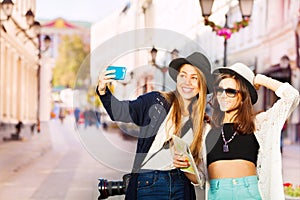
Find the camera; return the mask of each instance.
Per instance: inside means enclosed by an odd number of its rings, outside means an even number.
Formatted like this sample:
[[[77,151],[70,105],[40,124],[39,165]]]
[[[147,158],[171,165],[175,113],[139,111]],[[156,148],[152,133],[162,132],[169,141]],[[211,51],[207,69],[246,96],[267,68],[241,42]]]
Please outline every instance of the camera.
[[[100,195],[97,200],[109,198],[108,197],[110,196],[121,195],[125,194],[127,189],[130,177],[131,174],[126,174],[124,175],[123,176],[123,181],[109,181],[106,179],[99,178],[98,180],[99,180],[98,188]]]

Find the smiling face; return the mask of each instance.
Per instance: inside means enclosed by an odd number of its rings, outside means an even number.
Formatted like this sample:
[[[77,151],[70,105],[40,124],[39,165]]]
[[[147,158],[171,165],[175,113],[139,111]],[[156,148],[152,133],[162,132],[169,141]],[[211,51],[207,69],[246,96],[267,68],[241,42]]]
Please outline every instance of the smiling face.
[[[236,80],[232,78],[225,78],[220,81],[216,92],[217,98],[220,108],[221,111],[225,112],[225,116],[227,114],[231,114],[231,115],[236,112],[240,104],[241,100],[241,95],[239,91],[239,87]]]
[[[180,69],[180,70],[177,76],[177,82],[176,87],[178,92],[184,100],[188,100],[189,101],[199,93],[200,89],[199,90],[200,82],[199,84],[200,79],[200,76],[195,67],[189,64],[184,64]]]

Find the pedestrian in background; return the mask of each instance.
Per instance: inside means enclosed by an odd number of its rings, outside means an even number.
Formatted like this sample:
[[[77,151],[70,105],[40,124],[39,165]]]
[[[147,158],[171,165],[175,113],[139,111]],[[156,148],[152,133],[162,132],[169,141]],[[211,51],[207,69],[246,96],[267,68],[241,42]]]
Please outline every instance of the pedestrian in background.
[[[90,110],[89,108],[85,108],[84,112],[83,110],[84,122],[84,128],[86,128],[91,125],[91,121]]]
[[[20,140],[24,139],[20,136],[21,130],[24,126],[23,122],[21,121],[19,121],[15,126],[16,133],[15,131],[15,133],[11,133],[11,137],[10,138],[4,137],[3,136],[3,141],[19,140]]]
[[[76,125],[79,125],[80,114],[80,110],[77,106],[74,111],[74,114]]]
[[[65,108],[61,107],[60,106],[59,114],[59,118],[61,122],[61,124],[63,124],[66,114]]]
[[[132,174],[126,194],[126,199],[141,199],[145,200],[150,199],[182,199],[191,200],[195,199],[195,191],[191,181],[197,184],[196,177],[190,174],[184,173],[180,170],[181,167],[185,168],[189,166],[184,157],[179,155],[175,155],[176,167],[173,164],[173,157],[169,142],[173,134],[179,136],[190,145],[191,151],[196,163],[199,164],[201,159],[201,155],[202,133],[206,126],[205,117],[207,86],[211,87],[211,66],[209,60],[202,53],[196,52],[185,58],[179,58],[172,60],[169,66],[169,74],[176,83],[176,90],[169,92],[154,91],[140,96],[135,100],[129,101],[120,101],[113,96],[107,87],[108,83],[112,82],[115,76],[113,70],[105,70],[99,77],[97,92],[106,110],[113,121],[132,122],[139,126],[137,149]]]
[[[276,80],[260,74],[255,75],[247,66],[241,63],[237,63],[231,66],[218,68],[212,73],[216,76],[214,86],[214,90],[212,102],[213,111],[211,123],[212,127],[205,139],[205,143],[204,162],[207,166],[209,182],[207,182],[208,196],[209,200],[229,199],[284,200],[280,146],[280,138],[281,130],[286,120],[299,103],[299,92],[288,83],[283,83]],[[261,86],[265,87],[275,92],[279,99],[273,106],[266,111],[258,114],[254,113],[253,105],[257,100],[257,94],[256,90]]]

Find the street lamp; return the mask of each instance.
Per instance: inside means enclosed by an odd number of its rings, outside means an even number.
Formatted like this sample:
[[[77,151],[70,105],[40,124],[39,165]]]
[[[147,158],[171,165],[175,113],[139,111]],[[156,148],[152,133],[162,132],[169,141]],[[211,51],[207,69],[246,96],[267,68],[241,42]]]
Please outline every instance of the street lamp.
[[[41,73],[41,63],[40,65],[41,57],[41,36],[40,32],[41,30],[41,26],[39,22],[35,21],[34,21],[32,25],[32,29],[33,28],[37,38],[38,42],[38,62],[37,79],[37,93],[38,91],[37,98],[37,132],[39,133],[41,128],[40,125],[40,91],[41,86],[40,88],[41,82],[40,84],[41,77],[40,79]]]
[[[29,26],[31,26],[34,22],[35,15],[34,14],[31,9],[27,11],[25,15],[26,21]]]
[[[33,31],[36,35],[38,37],[40,34],[41,30],[41,26],[39,22],[38,21],[34,21],[34,22],[31,26],[31,27]]]
[[[152,60],[151,60],[153,65],[156,65],[156,60],[157,52],[158,50],[154,47],[153,47],[150,52],[151,54],[151,56]]]
[[[211,11],[214,0],[199,0],[202,13],[202,15],[204,18],[204,23],[212,28],[213,32],[214,30],[218,36],[223,36],[224,38],[224,55],[223,66],[227,66],[227,40],[230,39],[231,35],[236,32],[245,27],[248,26],[252,11],[253,7],[253,0],[239,0],[239,4],[240,10],[242,14],[242,21],[235,22],[233,26],[234,27],[229,27],[228,24],[227,14],[225,14],[225,25],[222,27],[209,20],[209,16],[211,15]]]
[[[167,90],[165,89],[166,81],[166,73],[168,70],[169,69],[165,66],[160,67],[160,66],[156,64],[156,60],[157,52],[158,50],[154,47],[153,47],[150,52],[151,53],[152,63],[154,67],[155,67],[161,71],[163,76],[163,86],[162,91],[163,91]]]
[[[24,16],[25,16],[26,20],[26,24],[27,23],[29,27],[26,29],[25,29],[21,26],[18,23],[15,19],[12,19],[12,20],[16,26],[17,26],[19,31],[15,33],[17,37],[20,33],[23,33],[26,37],[27,38],[38,48],[39,43],[38,45],[34,40],[36,38],[31,37],[32,34],[28,33],[28,30],[32,30],[35,35],[35,36],[39,36],[40,32],[40,30],[41,26],[39,22],[34,20],[35,18],[35,16],[33,12],[29,9]]]
[[[2,11],[3,9],[4,14],[6,15],[7,19],[1,20],[0,21],[6,21],[10,18],[12,14],[14,2],[13,4],[12,0],[4,0],[1,2],[1,6],[0,4]]]
[[[44,40],[44,44],[45,48],[44,51],[47,51],[50,47],[51,43],[51,39],[49,35],[47,35],[45,36],[43,42]]]
[[[176,48],[172,50],[171,53],[171,58],[172,60],[178,58],[179,56],[179,52]]]
[[[34,43],[33,40],[33,39],[27,32],[28,30],[33,29],[33,31],[35,34],[36,36],[40,31],[40,23],[37,21],[35,21],[35,16],[31,9],[29,9],[24,16],[25,16],[27,25],[29,26],[28,29],[26,29],[22,28],[13,18],[13,21],[20,31],[16,32],[16,36],[17,36],[21,33],[24,33],[26,37]]]
[[[42,51],[41,29],[41,26],[39,22],[38,21],[34,21],[31,27],[36,35],[37,41],[38,39],[38,47],[37,45],[38,53],[38,61],[37,80],[37,121],[37,132],[39,133],[41,129],[40,122],[40,115],[41,99],[40,101],[41,93],[41,64],[42,52],[47,51],[51,43],[51,38],[47,35],[46,34],[43,40],[44,46],[44,50]]]

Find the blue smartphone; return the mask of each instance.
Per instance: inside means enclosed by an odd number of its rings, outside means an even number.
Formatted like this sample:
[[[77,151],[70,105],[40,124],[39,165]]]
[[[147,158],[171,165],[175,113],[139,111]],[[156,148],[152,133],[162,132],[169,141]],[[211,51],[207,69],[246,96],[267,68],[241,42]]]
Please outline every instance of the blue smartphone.
[[[125,78],[126,73],[127,69],[126,67],[122,66],[109,66],[108,65],[107,70],[115,70],[115,78],[113,79],[118,80],[124,80]]]

